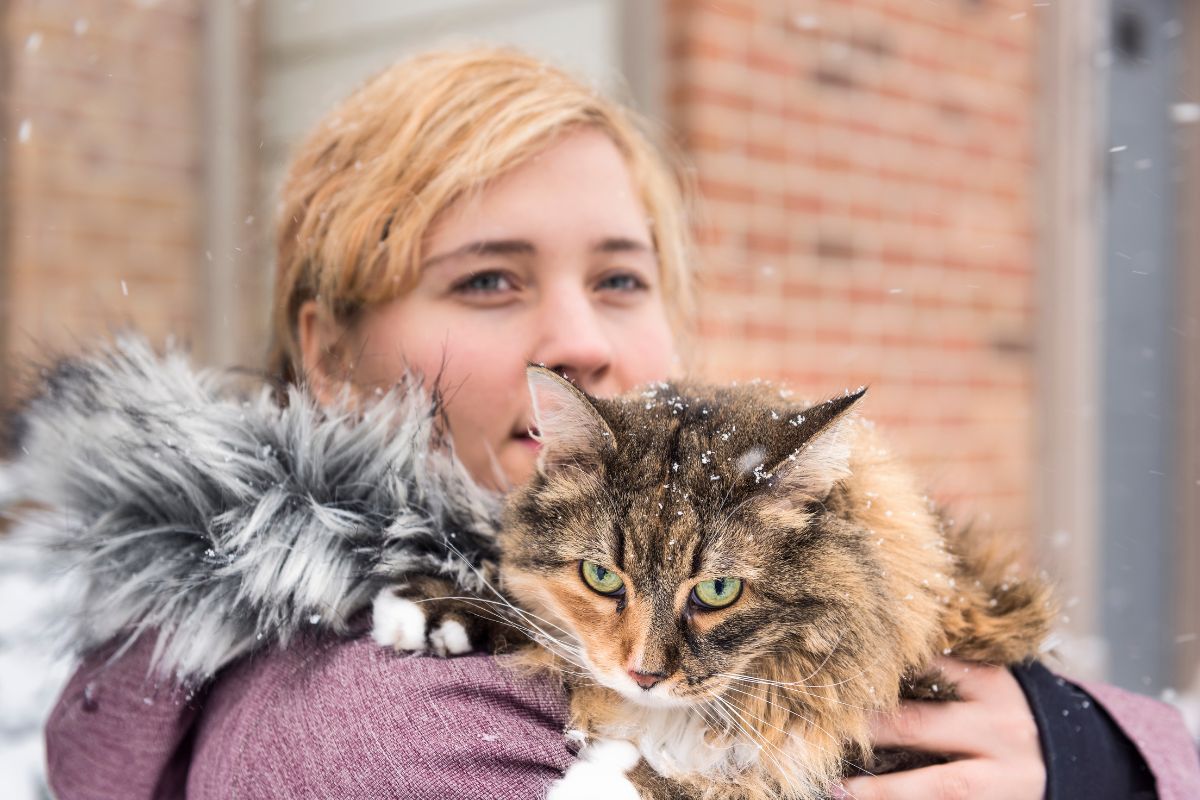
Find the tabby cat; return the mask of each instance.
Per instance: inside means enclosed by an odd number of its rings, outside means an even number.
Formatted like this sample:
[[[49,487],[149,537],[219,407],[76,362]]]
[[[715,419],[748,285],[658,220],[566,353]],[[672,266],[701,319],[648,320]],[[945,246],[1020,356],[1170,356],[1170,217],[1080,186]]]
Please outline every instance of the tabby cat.
[[[541,448],[537,475],[508,499],[501,532],[500,591],[520,608],[509,616],[541,647],[525,648],[525,660],[558,673],[569,690],[571,725],[586,742],[579,760],[551,791],[551,798],[755,800],[762,798],[822,798],[855,765],[874,765],[867,727],[872,710],[893,711],[904,696],[954,700],[954,690],[932,663],[940,653],[978,662],[1013,664],[1035,657],[1053,616],[1049,593],[1038,581],[1015,579],[994,540],[952,532],[906,472],[880,445],[871,425],[852,414],[863,389],[810,407],[765,384],[719,387],[664,382],[616,399],[592,398],[550,370],[531,366],[528,376]],[[464,650],[467,620],[450,613],[431,637],[441,653]],[[379,629],[376,638],[402,648],[420,647],[409,638]],[[486,619],[495,602],[473,603]]]

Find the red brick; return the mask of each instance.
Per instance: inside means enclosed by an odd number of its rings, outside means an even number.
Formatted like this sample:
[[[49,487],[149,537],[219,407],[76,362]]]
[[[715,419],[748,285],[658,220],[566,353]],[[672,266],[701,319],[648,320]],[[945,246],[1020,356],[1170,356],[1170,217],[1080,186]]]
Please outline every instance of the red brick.
[[[11,169],[5,178],[11,203],[6,308],[8,359],[16,361],[33,346],[80,343],[122,324],[134,324],[156,339],[169,332],[186,337],[198,318],[201,205],[199,90],[199,3],[189,0],[135,9],[123,3],[99,0],[80,5],[19,0],[8,5],[4,37],[10,65],[8,107],[13,126],[30,121],[29,141],[10,144]],[[25,43],[33,31],[42,38],[36,53],[27,51]],[[77,20],[86,20],[85,31],[76,33]]]

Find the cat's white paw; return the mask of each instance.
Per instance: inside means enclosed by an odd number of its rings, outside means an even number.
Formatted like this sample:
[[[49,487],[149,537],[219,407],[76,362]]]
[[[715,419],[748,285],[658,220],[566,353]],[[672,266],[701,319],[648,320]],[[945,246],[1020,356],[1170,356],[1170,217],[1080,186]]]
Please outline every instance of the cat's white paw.
[[[635,766],[640,758],[637,748],[629,741],[600,739],[593,742],[581,750],[577,761],[568,768],[563,777],[554,783],[549,790],[546,800],[640,800],[637,789],[627,776],[627,772]]]
[[[438,628],[429,634],[429,640],[432,650],[438,655],[443,657],[467,653],[472,650],[470,638],[464,626],[455,619],[445,619]]]
[[[374,599],[373,608],[372,638],[380,645],[402,651],[416,652],[430,650],[437,655],[444,657],[471,652],[473,648],[468,632],[462,623],[454,619],[444,619],[438,627],[430,632],[428,628],[428,618],[423,607],[419,603],[396,595],[393,589],[383,589]]]
[[[383,646],[405,651],[422,651],[426,649],[426,632],[427,620],[424,610],[416,602],[397,596],[391,588],[380,591],[373,602],[373,618],[371,635],[375,642]]]

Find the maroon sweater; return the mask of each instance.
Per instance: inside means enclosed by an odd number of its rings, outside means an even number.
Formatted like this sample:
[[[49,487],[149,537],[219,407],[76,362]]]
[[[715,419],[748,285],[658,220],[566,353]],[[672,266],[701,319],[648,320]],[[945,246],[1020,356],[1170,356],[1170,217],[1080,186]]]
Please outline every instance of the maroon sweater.
[[[151,647],[146,641],[110,662],[111,650],[88,657],[66,688],[46,728],[50,785],[61,800],[84,798],[166,799],[363,797],[453,800],[538,798],[573,759],[564,737],[565,701],[555,685],[504,669],[493,657],[474,655],[446,660],[393,654],[365,638],[356,641],[300,642],[285,651],[261,655],[227,670],[206,694],[189,697],[178,689],[156,688],[146,677]],[[1200,799],[1200,763],[1177,711],[1161,704],[1108,686],[1087,686],[1143,753],[1163,800]]]
[[[399,655],[366,640],[296,643],[287,650],[253,658],[226,671],[204,697],[156,686],[146,678],[151,647],[144,641],[112,663],[106,663],[111,651],[90,656],[68,683],[46,726],[49,783],[60,800],[91,798],[225,800],[229,798],[412,798],[416,800],[525,799],[539,796],[573,759],[564,737],[565,699],[557,687],[502,667],[495,658],[476,654],[452,659]]]

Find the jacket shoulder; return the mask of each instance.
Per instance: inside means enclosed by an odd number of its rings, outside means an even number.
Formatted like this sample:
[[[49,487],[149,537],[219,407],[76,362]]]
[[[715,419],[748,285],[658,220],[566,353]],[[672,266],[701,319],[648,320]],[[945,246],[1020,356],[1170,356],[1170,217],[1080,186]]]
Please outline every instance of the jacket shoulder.
[[[1179,711],[1165,703],[1106,684],[1081,682],[1081,686],[1104,708],[1138,749],[1155,777],[1159,795],[1162,800],[1181,800],[1200,797],[1200,754],[1195,743],[1190,736]]]
[[[214,686],[197,730],[188,786],[189,798],[247,797],[386,796],[413,798],[524,798],[540,795],[573,759],[564,739],[565,697],[552,683],[516,673],[492,657],[476,654],[449,659],[396,654],[365,639],[352,641],[303,642],[237,666]]]

